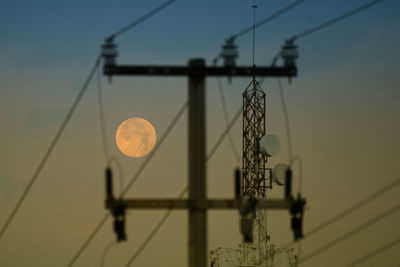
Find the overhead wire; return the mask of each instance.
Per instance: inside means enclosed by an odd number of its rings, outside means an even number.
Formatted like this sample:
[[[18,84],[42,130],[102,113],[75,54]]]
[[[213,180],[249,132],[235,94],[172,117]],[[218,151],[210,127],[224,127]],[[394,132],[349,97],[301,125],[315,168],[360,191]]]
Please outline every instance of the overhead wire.
[[[299,156],[298,155],[294,155],[291,160],[289,164],[290,167],[293,168],[293,166],[296,161],[298,162],[299,172],[299,182],[298,191],[300,194],[302,190],[303,176],[303,167],[302,158]]]
[[[295,161],[296,162],[297,161],[299,165],[299,185],[298,190],[301,195],[302,190],[303,178],[303,166],[301,157],[297,155],[293,155],[292,143],[292,139],[291,132],[289,115],[285,98],[284,90],[281,83],[281,79],[279,77],[277,80],[280,94],[281,105],[283,110],[284,118],[285,122],[287,139],[288,147],[288,158],[289,166],[292,167]]]
[[[153,149],[140,166],[124,189],[120,193],[119,198],[122,198],[128,191],[133,184],[138,178],[143,171],[149,163],[153,157],[165,140],[181,116],[188,106],[187,101],[180,109],[167,128]],[[90,243],[104,224],[109,217],[109,213],[106,214],[97,225],[93,232],[88,237],[68,264],[67,267],[71,267]]]
[[[229,114],[227,106],[224,92],[221,81],[219,77],[217,77],[217,83],[219,91],[220,98],[221,104],[223,111],[224,119],[226,127],[229,125]],[[232,151],[237,162],[239,163],[241,160],[234,141],[232,135],[231,131],[228,132],[228,137]]]
[[[289,38],[289,40],[293,41],[313,33],[323,29],[329,26],[347,18],[352,16],[365,10],[384,0],[374,0],[367,3],[349,11],[341,15],[316,26],[306,30]]]
[[[109,252],[113,246],[117,244],[115,241],[113,241],[109,243],[104,249],[102,254],[100,263],[100,267],[105,267],[106,258]]]
[[[77,252],[69,262],[66,266],[69,267],[73,266],[77,260],[91,242],[93,239],[101,229],[109,217],[111,215],[108,213],[106,213],[102,218],[93,231],[84,242]]]
[[[24,202],[26,197],[39,176],[43,168],[47,162],[50,156],[58,142],[60,138],[71,118],[79,103],[87,89],[93,76],[101,62],[101,58],[102,57],[98,56],[83,85],[73,103],[52,141],[50,145],[46,151],[34,173],[30,179],[25,189],[22,194],[8,218],[4,224],[0,232],[0,241],[3,236],[12,222],[15,216]]]
[[[114,38],[119,35],[125,32],[149,18],[156,14],[163,9],[174,2],[176,0],[170,0],[165,2],[161,5],[157,7],[144,16],[125,27],[111,35],[109,38]],[[295,36],[294,35],[295,39],[299,38],[316,31],[328,26],[338,21],[361,11],[383,0],[376,0],[378,1],[373,1],[368,5],[358,8],[361,10],[355,10],[350,14],[344,14],[347,16],[341,16],[340,19],[336,19],[335,21],[331,21],[317,27],[311,31],[309,30]],[[260,26],[265,23],[282,14],[297,5],[304,1],[297,1],[291,5],[285,8],[288,10],[283,9],[256,24],[256,27]],[[123,196],[137,178],[136,174],[126,188],[122,191],[121,196]],[[250,31],[252,29],[248,30],[245,29],[233,36],[235,38]],[[139,175],[144,168],[144,167],[138,170]],[[144,161],[145,165],[147,165],[148,161]],[[1,232],[0,239],[2,234]]]
[[[280,95],[281,105],[283,110],[286,129],[287,140],[288,146],[288,163],[291,168],[296,160],[299,164],[299,184],[298,191],[299,195],[300,195],[302,191],[303,171],[303,167],[301,157],[297,155],[293,157],[292,143],[292,139],[291,135],[290,124],[289,115],[287,107],[283,88],[281,83],[281,79],[279,78],[277,79]],[[297,244],[298,246],[298,252],[297,257],[301,259],[302,247],[301,240],[298,240]]]
[[[120,190],[119,188],[119,193],[123,193],[122,192],[124,188],[124,184],[125,178],[122,168],[122,166],[119,161],[115,156],[110,156],[107,162],[107,166],[111,166],[112,162],[114,162],[117,167],[119,179],[119,184]]]
[[[110,156],[108,147],[107,142],[107,137],[105,120],[103,99],[101,82],[100,71],[100,67],[97,72],[97,80],[96,85],[97,83],[97,91],[98,107],[100,123],[101,136],[102,140],[104,156],[106,162],[109,160]]]
[[[280,95],[281,103],[284,115],[284,117],[286,128],[287,137],[288,147],[288,159],[289,165],[292,161],[293,154],[292,149],[292,143],[290,127],[289,117],[283,89],[282,86],[281,81],[278,77],[278,80],[277,78]]]
[[[392,248],[400,243],[400,237],[384,245],[369,253],[368,253],[346,265],[345,267],[352,267],[364,262],[385,251]]]
[[[128,261],[124,266],[127,267],[131,265],[137,258],[145,248],[168,218],[172,212],[173,211],[173,207],[172,207],[168,209],[168,210],[156,225],[150,233],[145,240],[135,252],[134,254]],[[179,194],[178,199],[182,199],[187,192],[188,188],[187,187]]]
[[[223,132],[220,137],[210,151],[206,159],[207,162],[214,154],[218,148],[235,123],[242,113],[242,105],[235,114],[231,121],[227,126]]]
[[[313,258],[323,252],[329,249],[339,243],[347,239],[361,231],[374,224],[380,221],[400,209],[400,204],[398,204],[375,217],[374,217],[363,224],[346,233],[342,235],[325,245],[315,250],[309,254],[299,260],[300,263],[303,263]]]
[[[304,239],[309,237],[331,225],[342,218],[352,213],[362,207],[371,202],[380,196],[395,188],[400,185],[400,179],[398,179],[388,184],[382,188],[374,192],[361,200],[339,213],[332,217],[315,227],[308,231],[304,234]],[[292,241],[282,247],[288,247],[294,244],[295,242],[296,241]]]
[[[298,0],[288,5],[267,17],[261,20],[256,23],[255,20],[255,14],[253,14],[253,24],[230,36],[228,39],[235,39],[253,30],[253,35],[256,28],[265,24],[280,16],[289,11],[306,0]],[[221,102],[224,114],[225,123],[229,122],[229,115],[227,110],[225,98],[220,80],[217,76],[217,81],[219,89]],[[233,140],[231,133],[229,131],[228,135],[232,150],[237,161],[240,162],[240,157]],[[254,64],[255,42],[255,36],[253,36],[253,64]],[[220,56],[219,54],[213,61],[215,66]]]
[[[367,3],[349,11],[343,14],[318,25],[303,31],[287,39],[287,41],[293,42],[294,41],[301,38],[321,30],[345,19],[363,11],[383,1],[384,0],[374,0]],[[271,66],[274,66],[281,55],[281,52],[278,52],[272,61]]]
[[[121,164],[120,163],[116,157],[112,155],[110,155],[107,142],[107,135],[105,119],[105,114],[104,103],[103,99],[101,82],[100,73],[100,68],[97,73],[97,90],[98,102],[98,106],[100,125],[100,129],[104,155],[106,163],[107,166],[111,166],[112,162],[116,164],[118,172],[120,192],[121,193],[123,189],[124,181],[124,176]]]
[[[159,149],[162,144],[168,136],[171,131],[189,105],[187,101],[179,110],[167,128],[164,133],[160,138],[158,142],[154,147],[153,149],[146,158],[134,175],[128,183],[125,188],[121,193],[119,197],[121,198],[125,196],[125,195],[129,190],[133,184],[138,178],[143,171],[154,156]]]
[[[294,1],[294,2],[288,5],[274,13],[263,19],[255,23],[254,27],[256,28],[265,24],[280,16],[289,11],[306,0],[297,0],[299,1]],[[235,34],[233,34],[228,38],[231,39],[235,39],[253,30],[253,25],[251,25],[241,30]]]
[[[159,6],[158,6],[140,18],[136,20],[112,34],[106,39],[113,39],[118,36],[122,34],[136,26],[155,15],[162,10],[177,0],[169,0],[164,2]],[[158,144],[154,148],[153,150],[142,164],[132,179],[125,188],[125,190],[121,190],[120,197],[124,196],[125,194],[136,180],[147,165],[150,161],[154,154],[154,150],[158,150],[159,147],[164,140],[165,140],[166,136],[172,128],[171,125],[167,128],[167,132],[161,138]],[[109,216],[108,212],[101,220],[96,227],[76,253],[66,267],[71,267],[90,243],[94,237],[102,227]],[[181,109],[177,116],[179,117],[182,114]],[[172,123],[174,126],[177,120],[173,120]],[[187,102],[184,106],[186,108],[187,106]],[[119,176],[122,177],[122,175]]]
[[[157,232],[172,212],[172,209],[169,209],[165,214],[140,247],[135,253],[129,260],[125,267],[128,267],[140,254]],[[289,10],[304,1],[296,1],[296,2],[284,9],[267,18],[262,21],[243,30],[238,33],[231,36],[231,39],[234,39],[250,31],[256,27],[260,26],[265,23],[271,20]],[[207,158],[207,160],[212,157],[220,143],[221,143],[224,137],[229,131],[231,127],[238,117],[242,108],[241,108],[232,121],[233,122],[226,129],[221,137],[217,142],[216,146],[211,150],[211,152]],[[281,96],[282,103],[284,107],[285,113],[285,117],[288,118],[287,114],[286,105],[284,102],[283,91],[281,87],[280,81],[279,80]],[[289,158],[289,162],[293,162],[291,155],[292,155],[291,142],[290,140]],[[187,186],[182,192],[179,197],[179,199],[183,197],[187,190]],[[338,21],[335,20],[324,26],[325,27]],[[355,12],[356,13],[368,7],[363,7],[362,9]],[[321,29],[319,27],[311,32]],[[299,34],[296,38],[302,37]],[[353,14],[348,14],[345,17],[352,15]],[[217,58],[213,61],[216,63]],[[288,138],[290,138],[290,134],[288,134]],[[286,120],[287,124],[288,126],[288,120]],[[382,215],[385,217],[386,213]],[[301,187],[301,181],[300,183],[300,189]],[[220,97],[223,99],[223,96]],[[301,165],[301,161],[299,164]],[[344,18],[339,19],[345,19]],[[286,128],[289,129],[289,127]]]
[[[290,41],[293,41],[323,29],[342,20],[354,15],[384,0],[374,0],[376,1],[371,1],[357,8],[351,10],[339,16],[325,22],[321,24],[306,30],[300,33],[289,38]],[[366,204],[366,202],[360,202],[346,210],[322,224],[313,229],[304,235],[305,238],[319,231],[341,218],[362,206]],[[288,139],[288,145],[289,155],[293,154],[292,153],[291,140],[290,136],[289,125],[286,107],[284,100],[283,90],[279,78],[278,81],[278,85],[279,83],[282,105],[284,108],[285,117]],[[294,159],[290,159],[290,166],[296,160],[298,160],[300,168],[299,191],[301,191],[303,178],[302,171],[302,162],[300,157],[296,156]],[[380,195],[378,191],[376,196],[374,193],[369,200],[371,200]],[[272,65],[274,65],[280,53],[274,58]],[[289,246],[295,243],[294,241],[287,244],[283,247]],[[387,191],[383,190],[383,192]]]
[[[255,68],[255,30],[256,26],[255,25],[256,9],[257,7],[255,3],[255,0],[253,0],[253,6],[252,4],[253,12],[253,17],[252,34],[253,35],[252,42],[252,60],[253,68]],[[254,75],[253,78],[254,79],[255,79]]]
[[[130,266],[138,257],[140,254],[152,239],[162,226],[173,211],[173,208],[170,208],[164,215],[157,224],[139,248],[134,254],[128,261],[126,265],[123,266],[127,267]],[[242,107],[240,107],[231,121],[221,135],[208,154],[206,158],[206,162],[208,162],[213,156],[226,136],[227,136],[232,126],[234,125],[242,111]],[[188,187],[186,186],[183,190],[178,197],[178,199],[182,199],[185,194],[187,193]]]
[[[355,14],[383,0],[379,0],[377,1],[373,1],[361,7],[351,11],[337,18],[320,25],[295,36],[291,39],[297,39],[304,36],[324,28],[343,19]],[[231,36],[231,39],[234,39],[269,21],[289,10],[304,1],[298,1],[281,10],[269,17],[243,30],[238,33]],[[153,237],[163,224],[171,213],[173,209],[170,209],[162,218],[142,245],[139,249],[134,255],[127,263],[126,267],[130,265],[138,256],[143,250],[148,243]],[[284,101],[283,91],[279,80],[282,104],[285,108],[284,109],[286,120],[286,124],[289,132],[289,125],[287,113],[286,105]],[[291,141],[289,141],[290,146],[289,151],[289,162],[292,163],[295,159],[292,159],[291,155],[292,155]],[[207,161],[211,157],[216,150],[216,148],[211,150],[211,154],[207,157]],[[186,187],[182,192],[179,198],[183,197],[187,190]],[[393,211],[391,210],[381,215],[386,218],[386,216]],[[222,141],[223,137],[216,143],[217,148]],[[224,132],[223,136],[229,131],[230,127],[228,126],[226,131]],[[224,96],[222,95],[220,100],[224,101]],[[290,140],[290,133],[288,133],[288,137]],[[300,189],[302,183],[300,178]],[[299,163],[302,170],[301,161]],[[356,228],[357,232],[360,230]],[[297,157],[296,159],[302,160]],[[367,224],[368,227],[371,224]],[[382,218],[378,218],[378,220]]]
[[[113,39],[119,35],[120,35],[131,29],[136,26],[155,15],[176,1],[177,0],[169,0],[165,1],[160,5],[150,11],[138,19],[136,20],[124,27],[114,33],[107,38],[105,39]]]

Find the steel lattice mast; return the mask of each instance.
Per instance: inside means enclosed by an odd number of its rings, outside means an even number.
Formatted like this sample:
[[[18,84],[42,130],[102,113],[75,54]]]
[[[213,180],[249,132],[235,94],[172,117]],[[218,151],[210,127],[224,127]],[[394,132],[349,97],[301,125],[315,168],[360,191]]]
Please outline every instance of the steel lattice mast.
[[[244,196],[265,197],[266,187],[265,168],[267,157],[260,151],[259,144],[260,140],[265,134],[265,94],[257,81],[254,78],[252,81],[243,93],[243,144],[242,175],[242,195]]]
[[[267,182],[266,173],[266,168],[267,156],[260,151],[260,140],[265,134],[265,116],[266,96],[256,79],[253,76],[253,79],[243,94],[243,131],[242,188],[242,196],[250,196],[258,198],[266,198],[266,190],[269,185]],[[259,245],[264,244],[268,240],[267,229],[267,224],[266,209],[260,209],[262,210],[257,210],[254,231],[254,243]]]

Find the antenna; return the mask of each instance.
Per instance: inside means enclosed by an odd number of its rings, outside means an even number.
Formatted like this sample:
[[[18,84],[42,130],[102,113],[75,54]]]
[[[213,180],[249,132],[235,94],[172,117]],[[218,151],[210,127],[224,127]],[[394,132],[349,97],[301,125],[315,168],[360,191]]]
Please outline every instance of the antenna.
[[[253,39],[252,56],[253,72],[253,83],[255,80],[255,13],[257,6],[255,3],[255,0],[253,0],[253,6],[252,4],[253,12]]]

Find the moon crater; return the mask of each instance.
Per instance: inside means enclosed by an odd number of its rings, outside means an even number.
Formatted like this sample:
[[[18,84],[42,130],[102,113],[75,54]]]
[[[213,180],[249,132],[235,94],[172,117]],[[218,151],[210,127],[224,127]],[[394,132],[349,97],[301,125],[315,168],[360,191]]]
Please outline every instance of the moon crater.
[[[127,156],[132,157],[141,157],[149,153],[153,148],[156,142],[156,132],[154,128],[151,123],[146,120],[142,118],[131,118],[122,122],[118,128],[116,134],[116,143],[120,151]]]

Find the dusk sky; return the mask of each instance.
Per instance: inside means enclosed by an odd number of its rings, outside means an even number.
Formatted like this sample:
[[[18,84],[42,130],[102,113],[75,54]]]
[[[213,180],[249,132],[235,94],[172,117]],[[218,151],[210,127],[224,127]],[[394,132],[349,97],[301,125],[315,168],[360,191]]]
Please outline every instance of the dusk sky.
[[[304,222],[304,233],[400,177],[400,74],[400,1],[386,0],[358,14],[295,42],[299,48],[298,75],[290,84],[282,78],[290,120],[293,152],[303,160],[303,181],[302,194],[307,200]],[[2,0],[0,14],[0,228],[4,224],[54,137],[95,61],[105,38],[160,4],[162,0],[140,1],[26,1]],[[24,203],[0,241],[0,266],[66,266],[105,213],[104,170],[106,165],[101,140],[96,83],[94,79]],[[227,37],[250,25],[252,21],[251,1],[237,0],[209,1],[178,1],[160,13],[115,39],[119,54],[117,62],[127,64],[186,65],[189,59],[202,57],[209,66]],[[125,185],[146,158],[129,158],[120,152],[115,143],[115,133],[120,123],[131,117],[142,117],[152,123],[159,138],[187,98],[187,79],[164,77],[114,77],[111,83],[102,75],[101,80],[110,153],[122,164]],[[276,19],[256,29],[255,64],[268,66],[286,39],[367,2],[363,0],[316,1],[308,0]],[[187,184],[187,116],[186,112],[148,166],[128,193],[127,197],[176,197]],[[302,266],[343,266],[399,237],[400,210],[306,262]],[[187,266],[187,211],[174,211],[158,233],[132,266]],[[396,187],[374,201],[302,242],[301,252],[304,256],[400,203],[400,187]],[[113,246],[107,255],[106,266],[124,266],[166,211],[131,211],[127,215],[128,242]],[[226,138],[207,166],[207,188],[209,197],[233,197],[233,170],[239,165]],[[287,138],[277,79],[268,77],[261,85],[267,96],[266,124],[267,132],[280,138],[281,152],[266,163],[268,167],[288,162]],[[208,217],[208,250],[220,247],[236,247],[241,241],[238,211],[210,211]],[[209,151],[225,129],[225,125],[216,78],[207,78],[207,146]],[[99,266],[102,252],[115,238],[110,219],[73,266]],[[268,229],[272,242],[280,247],[293,239],[288,211],[269,211],[268,216]],[[223,77],[222,82],[230,115],[235,114],[242,104],[242,93],[251,78],[234,78],[231,84]],[[364,262],[362,266],[398,266],[400,261],[398,245]],[[264,18],[292,2],[287,0],[257,0],[256,20]],[[252,35],[247,33],[236,40],[240,50],[237,65],[251,65]],[[242,149],[242,119],[231,129],[236,147]],[[283,196],[283,188],[276,186],[266,194],[275,198]],[[294,192],[298,191],[299,169],[294,165]],[[116,193],[119,189],[118,173],[114,165]]]

